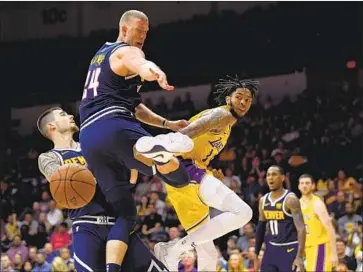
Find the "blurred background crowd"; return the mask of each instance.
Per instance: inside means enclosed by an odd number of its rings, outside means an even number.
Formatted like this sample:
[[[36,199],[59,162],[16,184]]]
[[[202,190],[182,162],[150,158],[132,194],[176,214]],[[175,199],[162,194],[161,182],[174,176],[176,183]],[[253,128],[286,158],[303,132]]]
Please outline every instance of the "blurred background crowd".
[[[187,20],[162,24],[152,29],[145,50],[151,59],[157,61],[169,73],[169,81],[181,86],[215,83],[219,77],[229,73],[236,73],[243,77],[272,76],[307,69],[308,84],[304,91],[292,98],[288,93],[277,102],[270,96],[258,96],[248,115],[234,128],[227,146],[212,163],[211,167],[223,170],[225,183],[252,207],[254,214],[252,221],[242,228],[214,241],[219,252],[218,271],[254,271],[250,252],[254,252],[256,226],[258,219],[258,201],[268,190],[265,179],[266,170],[272,164],[281,166],[286,172],[285,186],[300,196],[296,181],[302,173],[310,173],[317,182],[316,191],[324,200],[337,233],[338,271],[362,271],[362,174],[363,100],[358,78],[359,61],[347,70],[346,61],[361,56],[354,44],[361,44],[354,19],[363,17],[356,13],[357,7],[352,3],[344,5],[331,4],[328,13],[325,6],[315,3],[314,9],[303,3],[279,3],[266,7],[254,7],[241,14],[230,11],[219,12],[214,4],[207,15],[197,15]],[[1,261],[2,271],[73,271],[71,224],[66,211],[59,209],[49,193],[48,183],[38,170],[37,155],[52,146],[36,131],[26,135],[16,132],[17,121],[11,118],[10,107],[31,106],[57,102],[77,116],[77,111],[67,103],[79,99],[84,79],[84,72],[92,55],[100,44],[117,36],[115,30],[92,31],[87,37],[33,40],[18,42],[0,42],[0,54],[5,64],[0,67],[1,74],[8,74],[3,82],[11,91],[16,83],[16,92],[9,91],[9,99],[0,101],[1,111],[10,118],[0,118],[4,129],[1,133],[0,158],[0,201]],[[134,191],[138,206],[138,220],[135,229],[152,251],[155,243],[183,236],[184,231],[169,201],[163,184],[158,178],[139,175],[139,179]],[[176,97],[172,104],[162,100],[144,99],[144,103],[156,112],[172,119],[183,118],[188,119],[200,109],[193,99],[193,94]],[[179,271],[197,271],[195,252],[184,252]],[[16,78],[17,60],[36,64],[38,69],[30,69],[19,82]],[[337,14],[344,15],[339,27],[335,27]],[[207,105],[213,108],[213,86]],[[286,20],[294,24],[294,31],[286,29]],[[147,130],[157,134],[163,130],[146,126]],[[49,69],[51,55],[56,65]],[[34,90],[28,86],[37,79]],[[145,89],[150,90],[156,86],[149,84]],[[166,37],[174,44],[162,42]],[[59,72],[67,66],[66,73]],[[211,210],[211,216],[219,211]],[[324,20],[319,20],[324,11]],[[64,81],[59,82],[60,75]]]

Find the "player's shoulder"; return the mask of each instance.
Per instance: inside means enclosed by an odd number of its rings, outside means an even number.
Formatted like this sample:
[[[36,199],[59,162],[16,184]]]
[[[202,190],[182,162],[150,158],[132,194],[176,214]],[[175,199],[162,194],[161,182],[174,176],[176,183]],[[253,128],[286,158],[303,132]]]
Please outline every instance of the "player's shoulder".
[[[145,57],[145,54],[141,49],[134,46],[126,45],[122,46],[120,46],[117,48],[115,50],[112,54],[111,56],[114,56],[123,57],[126,55],[140,55],[143,57]]]

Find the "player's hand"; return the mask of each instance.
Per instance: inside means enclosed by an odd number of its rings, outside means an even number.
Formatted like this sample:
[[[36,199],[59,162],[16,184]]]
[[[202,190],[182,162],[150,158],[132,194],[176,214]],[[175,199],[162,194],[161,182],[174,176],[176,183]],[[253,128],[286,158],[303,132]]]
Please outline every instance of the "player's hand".
[[[176,121],[169,121],[166,123],[166,127],[171,130],[176,132],[183,128],[187,127],[189,124],[190,123],[186,120],[178,120]]]
[[[223,182],[224,182],[224,175],[221,169],[217,170],[218,169],[212,169],[213,176]]]
[[[149,68],[150,72],[154,75],[155,81],[156,79],[158,83],[161,88],[167,91],[171,91],[174,90],[174,86],[169,85],[167,81],[167,78],[165,73],[159,69],[157,69]]]
[[[293,263],[292,270],[296,271],[303,272],[305,271],[304,267],[304,263],[302,257],[297,256],[294,261]]]
[[[253,266],[255,270],[255,271],[259,271],[259,268],[258,257],[255,252],[250,252],[249,254],[251,259],[253,260]]]
[[[333,252],[331,255],[331,260],[332,266],[333,268],[337,266],[338,264],[338,257],[336,253],[334,254]]]

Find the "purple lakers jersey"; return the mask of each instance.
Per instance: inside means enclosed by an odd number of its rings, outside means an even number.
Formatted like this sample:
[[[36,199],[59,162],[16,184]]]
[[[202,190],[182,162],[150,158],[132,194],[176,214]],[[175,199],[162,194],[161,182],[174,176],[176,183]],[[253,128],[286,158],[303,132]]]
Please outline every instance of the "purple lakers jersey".
[[[72,209],[68,210],[68,214],[71,219],[77,218],[77,217],[85,215],[103,215],[112,216],[114,215],[112,207],[108,204],[99,187],[96,184],[96,192],[94,197],[90,203],[83,207],[79,209]],[[76,164],[86,165],[86,162],[82,154],[80,147],[76,149],[52,149],[50,152],[57,154],[63,164],[78,163]]]
[[[139,92],[142,85],[141,78],[137,75],[131,75],[126,77],[120,76],[113,72],[110,66],[109,58],[114,51],[121,47],[128,46],[128,44],[121,42],[117,42],[113,43],[105,43],[97,52],[91,61],[88,72],[85,84],[82,98],[79,110],[82,127],[83,126],[90,122],[100,118],[105,115],[112,113],[124,114],[129,117],[135,112],[135,107],[141,103],[141,98]]]
[[[285,204],[287,195],[294,194],[286,189],[281,197],[272,201],[271,198],[271,193],[264,195],[263,200],[263,207],[262,207],[264,215],[267,221],[267,234],[264,240],[271,243],[280,244],[284,244],[297,241],[297,231],[293,221],[292,215],[287,212]]]

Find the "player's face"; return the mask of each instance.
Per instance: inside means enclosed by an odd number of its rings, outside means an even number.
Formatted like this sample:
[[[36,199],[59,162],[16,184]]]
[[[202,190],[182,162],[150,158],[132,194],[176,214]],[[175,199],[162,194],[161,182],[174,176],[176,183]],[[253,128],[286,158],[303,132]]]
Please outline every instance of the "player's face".
[[[75,132],[79,131],[79,129],[74,120],[74,116],[69,114],[62,110],[56,110],[53,112],[54,118],[54,124],[57,131],[61,133],[70,132]]]
[[[299,180],[299,189],[302,194],[303,195],[307,195],[311,194],[314,190],[314,184],[309,177],[304,177]]]
[[[233,109],[239,117],[241,117],[245,115],[249,110],[252,104],[252,95],[250,91],[248,89],[244,88],[239,88],[229,97],[227,97],[227,104],[229,104]]]
[[[149,26],[148,21],[136,18],[130,18],[126,25],[122,28],[123,33],[125,37],[125,42],[132,46],[133,46],[137,47],[141,49],[143,46],[146,39],[147,33],[149,29]]]
[[[273,191],[277,190],[281,188],[285,177],[281,174],[279,169],[275,167],[270,167],[267,172],[266,179],[268,185],[270,190]]]

